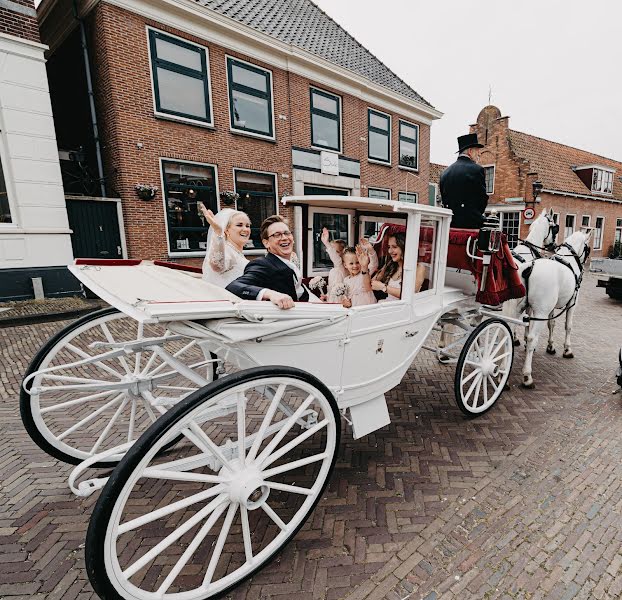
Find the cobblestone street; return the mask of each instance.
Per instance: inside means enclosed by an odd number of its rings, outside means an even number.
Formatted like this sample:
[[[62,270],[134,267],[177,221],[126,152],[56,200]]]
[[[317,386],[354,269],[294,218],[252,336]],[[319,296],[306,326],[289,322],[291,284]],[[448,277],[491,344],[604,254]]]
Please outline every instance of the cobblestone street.
[[[509,389],[490,412],[478,419],[466,420],[453,398],[453,367],[439,364],[434,356],[422,350],[402,384],[387,394],[392,424],[356,442],[345,428],[337,465],[328,488],[309,521],[275,561],[229,596],[235,600],[285,597],[299,600],[432,599],[617,599],[622,597],[622,395],[612,395],[618,348],[622,345],[622,303],[610,300],[591,274],[585,278],[575,317],[572,361],[562,358],[563,322],[558,323],[555,334],[557,355],[548,356],[543,338],[534,357],[535,391],[520,388],[523,348],[517,349]],[[66,484],[71,467],[47,456],[32,443],[19,420],[18,392],[23,373],[40,345],[68,322],[58,322],[0,329],[0,465],[2,480],[0,499],[0,598],[96,599],[84,569],[84,538],[97,493],[86,499],[74,497]]]

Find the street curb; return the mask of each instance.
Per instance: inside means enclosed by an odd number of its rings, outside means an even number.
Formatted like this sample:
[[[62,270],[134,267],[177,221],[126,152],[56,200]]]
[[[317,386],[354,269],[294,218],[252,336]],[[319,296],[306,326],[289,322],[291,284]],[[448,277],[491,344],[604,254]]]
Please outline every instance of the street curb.
[[[66,320],[73,320],[77,318],[103,308],[103,306],[94,306],[88,308],[76,310],[53,313],[47,313],[22,316],[11,318],[0,319],[0,329],[40,323],[51,322]]]

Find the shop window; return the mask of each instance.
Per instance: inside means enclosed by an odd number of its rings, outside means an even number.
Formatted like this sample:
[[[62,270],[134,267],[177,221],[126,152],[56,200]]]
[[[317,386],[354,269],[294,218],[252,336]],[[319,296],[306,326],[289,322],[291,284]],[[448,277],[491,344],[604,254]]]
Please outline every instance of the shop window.
[[[391,118],[390,116],[372,109],[368,109],[368,159],[380,162],[390,165],[391,161],[390,157],[391,137]]]
[[[414,169],[418,169],[418,149],[419,129],[417,125],[411,124],[400,120],[399,125],[399,165]]]
[[[277,213],[277,201],[276,178],[274,174],[251,171],[236,170],[234,171],[235,181],[235,190],[239,195],[237,206],[238,210],[245,211],[251,220],[251,239],[247,244],[247,250],[265,250],[260,237],[260,225],[267,217]]]
[[[272,98],[272,79],[270,71],[228,57],[227,62],[229,93],[230,122],[232,130],[274,138]]]
[[[340,152],[341,148],[341,97],[313,88],[312,87],[310,92],[311,116],[311,127],[312,145],[318,147]]]
[[[204,252],[206,248],[207,225],[200,209],[200,202],[214,212],[218,212],[215,167],[208,165],[178,162],[163,160],[162,165],[164,188],[164,195],[169,244],[169,252],[174,254],[179,253]]]

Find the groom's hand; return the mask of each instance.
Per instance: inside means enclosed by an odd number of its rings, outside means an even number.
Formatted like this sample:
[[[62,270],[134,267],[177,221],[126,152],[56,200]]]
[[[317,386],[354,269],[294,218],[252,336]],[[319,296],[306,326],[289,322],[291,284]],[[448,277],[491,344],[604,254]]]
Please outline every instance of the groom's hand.
[[[282,309],[292,309],[295,305],[293,299],[289,295],[285,294],[272,290],[267,290],[264,294],[264,298],[270,301],[277,306]]]

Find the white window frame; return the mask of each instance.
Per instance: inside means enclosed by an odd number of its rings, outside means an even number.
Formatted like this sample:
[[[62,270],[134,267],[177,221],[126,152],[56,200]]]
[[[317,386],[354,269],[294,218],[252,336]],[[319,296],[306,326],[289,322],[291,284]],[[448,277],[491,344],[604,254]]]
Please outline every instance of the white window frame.
[[[228,112],[230,131],[237,134],[272,141],[276,141],[276,128],[274,108],[274,98],[273,71],[234,56],[225,54],[225,70],[227,78],[227,94]],[[228,60],[231,60],[248,65],[255,69],[264,71],[269,74],[271,107],[272,125],[273,136],[246,131],[248,130],[235,128],[232,124],[233,120],[231,115],[232,101],[231,88],[229,78]]]
[[[553,213],[553,220],[554,224],[556,224],[560,227],[561,227],[560,222],[560,213]],[[556,243],[559,236],[559,229],[558,232],[554,239],[553,240],[554,243]]]
[[[563,240],[567,239],[570,235],[576,231],[576,215],[577,214],[569,213],[565,215],[564,234]],[[573,217],[573,222],[572,231],[569,233],[567,233],[568,228],[566,224],[566,221],[567,217]]]
[[[386,166],[392,166],[392,115],[368,106],[367,109],[367,154],[368,162]],[[374,112],[380,115],[387,117],[389,122],[388,125],[388,151],[389,156],[388,161],[384,161],[375,158],[371,158],[369,154],[370,148],[369,146],[370,142],[369,130],[370,126],[370,112]]]
[[[411,192],[402,190],[398,192],[398,201],[400,202],[404,202],[414,204],[418,204],[418,199],[419,195],[418,192]],[[413,195],[415,196],[415,202],[411,202],[410,200],[400,200],[400,194]]]
[[[582,220],[581,227],[585,227],[589,228],[591,224],[591,215],[582,215]],[[583,224],[583,220],[586,219],[587,217],[587,225],[585,225]]]
[[[438,199],[440,196],[440,187],[439,183],[433,182],[429,182],[429,186],[433,186],[433,187],[435,191],[434,200],[434,204],[429,206],[438,206]]]
[[[146,30],[147,34],[146,39],[148,54],[154,116],[161,119],[174,121],[212,129],[214,128],[214,115],[215,109],[212,97],[212,79],[211,74],[209,48],[163,30],[147,25]],[[151,51],[150,36],[150,30],[172,38],[176,39],[186,44],[193,45],[204,50],[206,54],[206,66],[208,81],[208,93],[210,108],[211,120],[207,121],[195,119],[158,111],[157,108],[155,84],[153,69],[153,63]]]
[[[173,158],[159,156],[159,165],[162,195],[161,194],[166,234],[167,254],[170,257],[205,257],[206,250],[194,252],[174,252],[170,250],[169,228],[167,219],[168,212],[166,203],[165,184],[163,169],[163,161],[187,164],[199,166],[211,167],[214,169],[214,173],[216,192],[216,200],[220,209],[219,183],[218,176],[218,168],[216,164],[195,161],[181,160]]]
[[[410,122],[404,119],[398,119],[398,134],[397,138],[398,144],[398,168],[409,171],[418,172],[420,163],[420,128],[418,124]],[[403,123],[417,129],[417,160],[416,167],[411,167],[400,164],[401,153],[400,149],[401,135],[401,124]]]
[[[310,229],[310,233],[307,237],[307,246],[306,250],[307,270],[308,276],[327,275],[330,269],[325,267],[321,268],[313,268],[313,252],[314,248],[313,231],[313,216],[316,214],[325,214],[346,215],[348,218],[348,244],[354,239],[355,227],[355,219],[356,211],[352,209],[328,209],[324,207],[317,207],[309,206],[307,217]],[[303,259],[306,257],[298,257]]]
[[[486,191],[487,195],[493,195],[494,193],[495,181],[496,170],[496,166],[493,164],[489,164],[487,165],[481,165],[483,169],[491,168],[493,169],[492,180],[492,189],[489,193],[487,189]]]
[[[603,244],[604,233],[605,217],[598,215],[595,218],[594,236],[593,249],[596,250],[602,250]],[[597,236],[596,231],[600,231],[600,237],[598,247],[596,244]],[[596,226],[600,218],[601,220],[601,227],[599,228]]]
[[[341,155],[343,151],[343,108],[342,97],[339,95],[316,86],[310,85],[309,88],[309,118],[311,141],[311,148],[322,151],[330,152],[334,152]],[[339,109],[339,149],[337,150],[330,148],[313,145],[313,133],[312,104],[311,93],[313,89],[323,94],[333,96],[338,99]]]
[[[590,188],[592,192],[597,193],[609,195],[613,195],[613,190],[614,176],[615,170],[609,168],[594,166],[592,176],[591,188]],[[602,175],[601,180],[601,188],[605,187],[604,186],[604,174],[608,172],[611,176],[611,191],[604,191],[601,189],[595,189],[594,184],[594,174],[599,171]]]
[[[278,178],[278,174],[275,172],[264,171],[253,169],[239,168],[233,168],[233,176],[234,190],[237,194],[236,173],[238,171],[249,172],[263,174],[273,175],[275,180],[275,199],[276,209],[273,214],[279,214],[279,205]],[[256,249],[252,250],[244,250],[243,255],[258,255],[262,256],[265,255],[266,251],[261,249]],[[236,200],[236,211],[238,208]]]
[[[391,194],[391,189],[389,188],[382,188],[374,186],[368,186],[368,197],[372,197],[370,196],[369,195],[369,191],[372,190],[387,192],[389,194],[388,198],[390,201],[392,197]]]

